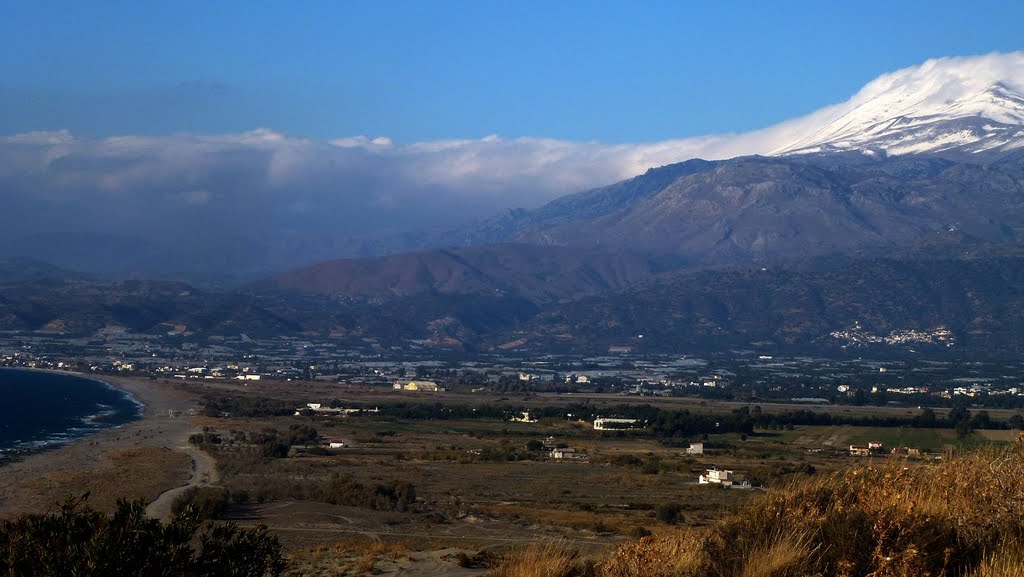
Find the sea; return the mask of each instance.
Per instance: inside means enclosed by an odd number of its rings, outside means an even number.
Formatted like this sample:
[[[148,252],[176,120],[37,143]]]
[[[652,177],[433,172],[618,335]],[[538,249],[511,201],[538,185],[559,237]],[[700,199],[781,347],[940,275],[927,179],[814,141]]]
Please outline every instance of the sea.
[[[128,393],[99,380],[67,374],[15,369],[0,369],[0,462],[18,455],[63,445],[106,428],[116,427],[141,417],[144,407]]]

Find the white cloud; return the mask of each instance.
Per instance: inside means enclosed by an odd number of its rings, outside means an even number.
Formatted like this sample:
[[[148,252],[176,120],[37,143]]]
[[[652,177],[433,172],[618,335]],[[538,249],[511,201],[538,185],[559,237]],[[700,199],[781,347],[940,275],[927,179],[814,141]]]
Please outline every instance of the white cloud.
[[[759,131],[644,143],[608,144],[532,137],[506,138],[500,136],[400,144],[384,136],[353,136],[324,141],[289,136],[264,128],[240,134],[87,138],[64,131],[31,133],[0,137],[0,192],[6,205],[0,223],[12,235],[72,227],[100,229],[117,227],[131,234],[172,237],[219,227],[223,235],[290,234],[296,231],[325,238],[359,235],[381,229],[411,230],[447,226],[470,217],[483,217],[505,208],[537,206],[560,195],[619,181],[654,167],[694,158],[719,159],[751,154],[766,154],[800,140],[898,86],[937,101],[1002,80],[1024,89],[1024,52],[977,57],[940,59],[881,76],[845,102]]]

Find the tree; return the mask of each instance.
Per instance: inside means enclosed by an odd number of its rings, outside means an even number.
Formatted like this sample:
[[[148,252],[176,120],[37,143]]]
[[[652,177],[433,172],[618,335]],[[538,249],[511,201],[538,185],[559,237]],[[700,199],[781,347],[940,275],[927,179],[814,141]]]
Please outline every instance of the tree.
[[[923,428],[934,428],[937,422],[937,418],[933,409],[926,407],[921,410],[921,412],[915,420],[916,422],[915,426]]]
[[[955,426],[957,424],[962,420],[971,418],[970,412],[965,405],[959,403],[949,411],[948,418],[949,422]]]
[[[970,435],[972,431],[971,420],[968,418],[964,418],[956,423],[955,428],[958,438],[963,439]]]
[[[988,412],[983,410],[975,414],[970,423],[973,429],[990,429],[992,424],[991,418]]]

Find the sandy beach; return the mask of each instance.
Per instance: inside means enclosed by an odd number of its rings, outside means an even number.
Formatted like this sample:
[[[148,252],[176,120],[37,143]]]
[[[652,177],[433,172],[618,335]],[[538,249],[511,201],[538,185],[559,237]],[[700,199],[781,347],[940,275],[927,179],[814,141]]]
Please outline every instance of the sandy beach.
[[[148,503],[156,500],[165,492],[192,482],[210,482],[215,472],[212,459],[188,445],[188,436],[200,428],[195,417],[187,416],[189,410],[198,408],[197,399],[166,381],[108,376],[99,379],[129,393],[145,407],[142,418],[116,428],[106,429],[58,448],[29,455],[17,461],[0,465],[0,516],[7,517],[20,513],[53,510],[61,501],[89,493],[88,504],[98,510],[111,511],[119,498],[142,499]],[[169,512],[170,496],[163,498],[151,514],[162,518]],[[98,378],[93,375],[80,375],[89,378]]]

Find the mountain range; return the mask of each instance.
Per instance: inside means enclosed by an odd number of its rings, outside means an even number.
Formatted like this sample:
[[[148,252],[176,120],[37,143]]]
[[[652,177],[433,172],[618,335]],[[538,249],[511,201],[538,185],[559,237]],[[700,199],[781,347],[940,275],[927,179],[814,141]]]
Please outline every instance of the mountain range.
[[[300,333],[359,339],[367,337],[434,342],[438,346],[477,349],[505,345],[592,350],[646,335],[646,347],[749,346],[755,342],[788,347],[828,346],[827,335],[853,324],[881,332],[948,327],[958,336],[958,346],[983,350],[1017,350],[1024,342],[1024,101],[1020,77],[997,70],[966,76],[964,62],[931,61],[923,66],[880,77],[848,102],[777,130],[770,154],[669,164],[614,184],[561,197],[537,208],[510,210],[469,225],[430,232],[408,231],[383,243],[416,250],[375,257],[328,260],[229,288],[199,290],[185,283],[119,282],[60,273],[57,269],[24,261],[0,266],[0,327],[88,333],[113,323],[144,331],[182,325],[199,332]]]

